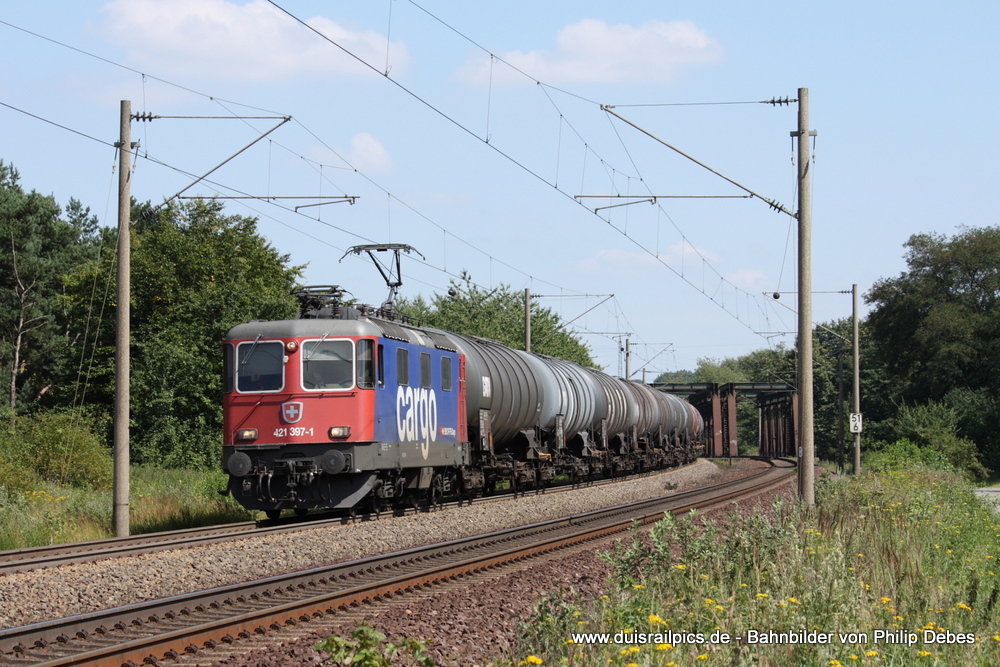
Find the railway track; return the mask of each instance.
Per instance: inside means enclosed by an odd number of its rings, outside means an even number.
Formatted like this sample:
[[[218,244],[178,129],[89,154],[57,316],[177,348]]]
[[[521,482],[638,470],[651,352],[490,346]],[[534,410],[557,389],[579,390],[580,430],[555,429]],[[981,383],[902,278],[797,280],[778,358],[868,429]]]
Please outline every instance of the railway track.
[[[612,508],[454,541],[240,584],[0,631],[0,665],[106,665],[111,666],[157,664],[291,626],[310,623],[356,606],[392,598],[444,581],[496,568],[592,541],[629,529],[635,522],[648,523],[659,519],[667,512],[679,513],[720,504],[782,483],[795,471],[791,463],[778,461],[774,467],[742,479]]]
[[[304,517],[292,517],[276,520],[253,521],[129,536],[124,538],[110,538],[85,542],[50,545],[14,550],[0,551],[0,576],[8,573],[89,562],[109,558],[138,555],[173,549],[193,547],[243,538],[328,527],[354,520],[365,521],[404,516],[409,513],[431,509],[425,508],[382,512],[380,517],[365,513],[352,517],[329,513],[318,513]],[[511,498],[511,493],[475,499],[476,504],[499,502]],[[559,493],[579,488],[570,485],[549,487],[544,493]],[[620,478],[594,481],[591,486],[620,482]],[[441,508],[456,506],[456,501],[440,504]],[[643,475],[632,475],[629,480]],[[658,470],[654,473],[665,472],[669,470]]]

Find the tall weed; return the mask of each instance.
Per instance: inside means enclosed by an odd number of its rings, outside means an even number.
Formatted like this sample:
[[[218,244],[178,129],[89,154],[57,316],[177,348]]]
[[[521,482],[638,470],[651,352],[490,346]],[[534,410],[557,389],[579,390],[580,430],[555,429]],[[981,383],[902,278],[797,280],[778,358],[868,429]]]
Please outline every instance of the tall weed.
[[[995,665],[1000,655],[1000,518],[978,499],[960,475],[915,466],[907,470],[833,481],[821,487],[816,510],[778,503],[768,510],[709,523],[694,515],[665,518],[646,533],[636,529],[628,541],[603,555],[612,572],[607,594],[595,600],[559,595],[557,607],[577,614],[571,624],[561,620],[551,599],[544,597],[522,632],[522,654],[547,664],[643,666],[650,665],[909,665],[914,664]],[[832,634],[828,641],[786,640],[767,643],[711,642],[713,632],[746,638],[750,631],[784,633],[816,631]],[[925,629],[931,638],[945,632],[974,634],[975,644],[923,642]],[[888,641],[902,632],[919,638],[914,645]],[[577,636],[573,633],[607,633],[607,644]],[[538,637],[548,622],[554,630],[543,638]]]

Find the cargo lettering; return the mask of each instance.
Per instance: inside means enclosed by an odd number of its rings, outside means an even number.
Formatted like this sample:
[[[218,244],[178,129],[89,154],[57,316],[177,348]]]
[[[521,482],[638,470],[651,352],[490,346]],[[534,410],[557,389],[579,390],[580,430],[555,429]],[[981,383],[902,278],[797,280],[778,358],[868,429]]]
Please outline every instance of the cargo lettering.
[[[401,386],[397,388],[396,407],[396,414],[398,438],[403,442],[421,441],[421,453],[424,459],[428,458],[430,442],[437,440],[438,418],[436,396],[434,389],[406,387]]]

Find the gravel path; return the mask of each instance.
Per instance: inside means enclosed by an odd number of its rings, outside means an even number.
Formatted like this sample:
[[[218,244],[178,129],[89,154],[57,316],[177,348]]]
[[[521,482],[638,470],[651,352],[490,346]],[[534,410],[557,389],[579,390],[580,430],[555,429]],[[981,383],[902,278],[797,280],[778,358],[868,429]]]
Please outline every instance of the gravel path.
[[[585,488],[557,494],[531,495],[499,503],[483,504],[397,518],[309,530],[289,535],[263,536],[204,546],[0,576],[0,628],[32,623],[250,580],[306,568],[468,536],[666,494],[740,474],[739,469],[765,464],[744,459],[724,468],[703,459],[682,468],[615,484]]]

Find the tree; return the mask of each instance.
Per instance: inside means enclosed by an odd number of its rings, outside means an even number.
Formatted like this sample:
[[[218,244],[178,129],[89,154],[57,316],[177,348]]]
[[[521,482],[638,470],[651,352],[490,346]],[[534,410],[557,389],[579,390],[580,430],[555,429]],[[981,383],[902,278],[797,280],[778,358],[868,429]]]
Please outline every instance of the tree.
[[[68,220],[61,219],[61,209],[53,198],[34,192],[26,193],[19,184],[19,174],[14,168],[0,161],[0,355],[7,378],[7,405],[12,419],[20,406],[29,407],[47,396],[56,396],[67,387],[73,352],[79,340],[77,327],[65,307],[65,277],[97,255],[100,236],[96,220],[76,200],[71,200],[67,210]]]
[[[1000,419],[1000,406],[995,398],[1000,388],[1000,227],[963,228],[951,238],[938,234],[916,234],[905,243],[908,270],[895,278],[877,281],[865,298],[873,307],[868,319],[878,353],[886,367],[895,388],[893,403],[919,406],[937,401],[954,410],[960,417],[955,428],[956,437],[975,441],[982,461],[989,468],[1000,469],[1000,440],[993,427]]]
[[[254,319],[282,319],[294,316],[297,306],[291,294],[300,271],[258,234],[254,218],[224,215],[221,203],[200,200],[153,211],[148,205],[133,208],[131,305],[132,327],[132,449],[134,462],[180,466],[215,466],[221,454],[222,339],[231,326]],[[89,400],[109,411],[113,398],[114,314],[104,317],[99,332]],[[75,305],[82,310],[94,284],[112,284],[116,270],[111,252],[75,275]]]
[[[931,399],[940,400],[954,387],[1000,389],[1000,227],[966,228],[950,239],[940,234],[919,234],[909,237],[905,256],[909,269],[898,277],[878,281],[866,295],[866,301],[873,306],[869,319],[878,348],[890,371],[901,384],[901,394],[907,400],[921,402]]]
[[[398,305],[398,311],[422,321],[428,326],[462,334],[492,339],[512,348],[524,350],[524,305],[522,296],[503,284],[489,291],[474,284],[470,275],[463,271],[459,281],[451,281],[453,296],[435,295],[429,305],[420,295],[413,300],[401,299]],[[531,308],[532,352],[561,358],[581,365],[593,367],[594,363],[587,346],[574,336],[564,331],[559,317],[550,309],[533,302]]]
[[[695,371],[685,370],[672,371],[664,372],[655,378],[654,384],[663,383],[690,383],[697,382],[697,376]]]

